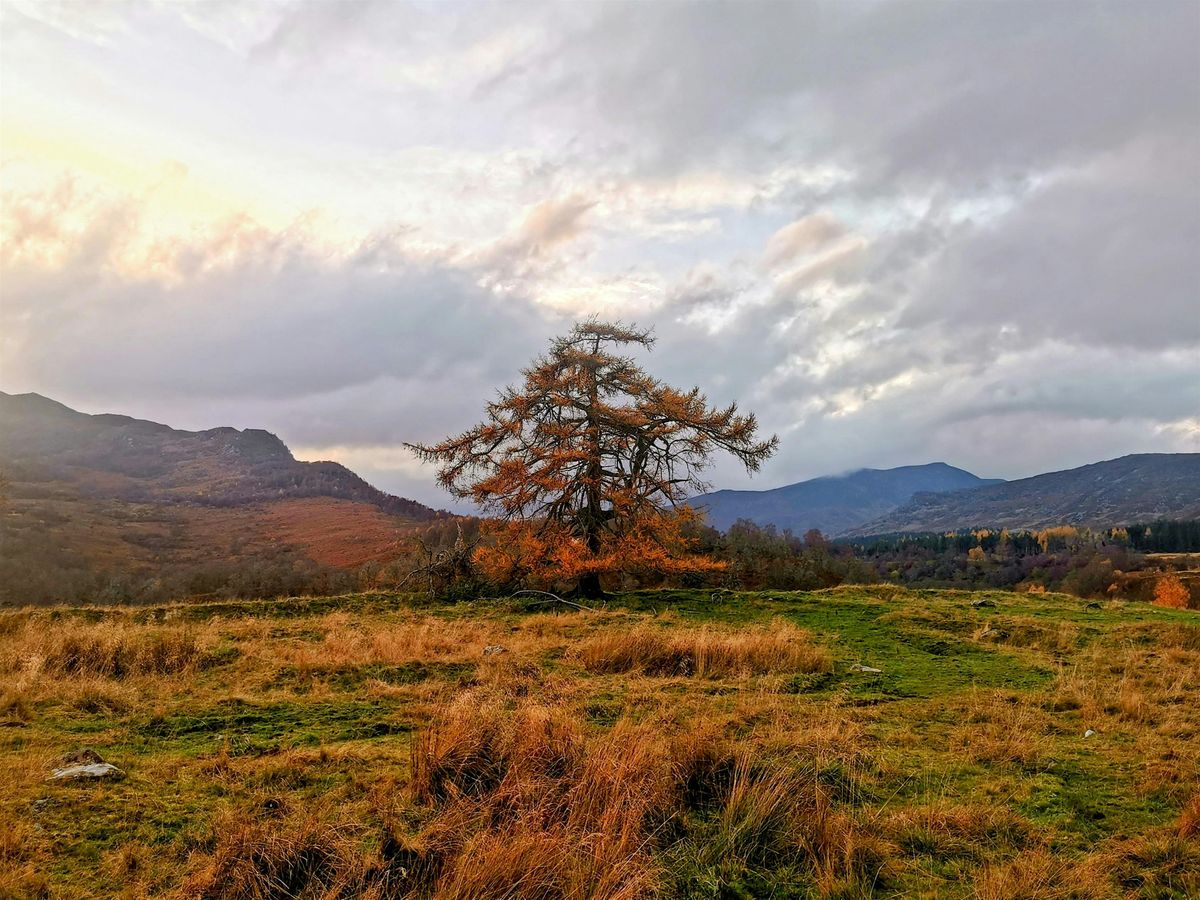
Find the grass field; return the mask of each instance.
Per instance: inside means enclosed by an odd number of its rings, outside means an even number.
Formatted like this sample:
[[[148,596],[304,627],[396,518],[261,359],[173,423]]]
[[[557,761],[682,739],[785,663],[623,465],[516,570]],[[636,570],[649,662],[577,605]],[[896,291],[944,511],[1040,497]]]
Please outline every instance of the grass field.
[[[129,609],[0,610],[0,896],[391,897],[510,898],[906,896],[919,897],[1183,897],[1200,895],[1200,614],[1131,603],[1091,604],[1068,596],[859,588],[806,593],[741,594],[667,591],[620,595],[599,613],[485,600],[442,607],[386,594]],[[60,757],[86,747],[124,771],[120,780],[71,784],[46,781]]]

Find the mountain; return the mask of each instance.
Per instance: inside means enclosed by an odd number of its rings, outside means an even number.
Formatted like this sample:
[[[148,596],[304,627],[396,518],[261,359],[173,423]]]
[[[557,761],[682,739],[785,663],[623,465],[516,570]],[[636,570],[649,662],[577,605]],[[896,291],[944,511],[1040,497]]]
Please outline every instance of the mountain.
[[[975,527],[1033,529],[1065,524],[1106,527],[1164,519],[1200,519],[1200,453],[1180,454],[1137,454],[1057,472],[946,494],[918,494],[908,503],[851,530],[853,536],[926,531],[944,531]]]
[[[339,463],[297,461],[280,438],[264,430],[220,428],[191,432],[121,415],[87,415],[38,394],[0,394],[0,469],[9,483],[0,523],[0,599],[34,602],[87,591],[105,583],[168,579],[173,589],[188,590],[188,579],[203,587],[214,571],[270,567],[274,571],[344,569],[393,556],[398,540],[416,524],[430,521],[440,515],[425,505],[379,491]]]
[[[723,531],[739,519],[748,519],[760,525],[774,524],[780,530],[787,529],[798,535],[815,528],[830,536],[836,536],[889,512],[906,503],[918,492],[956,491],[996,483],[941,462],[882,470],[862,469],[843,475],[822,477],[764,491],[744,491],[724,490],[697,496],[688,503],[706,511],[709,524]]]

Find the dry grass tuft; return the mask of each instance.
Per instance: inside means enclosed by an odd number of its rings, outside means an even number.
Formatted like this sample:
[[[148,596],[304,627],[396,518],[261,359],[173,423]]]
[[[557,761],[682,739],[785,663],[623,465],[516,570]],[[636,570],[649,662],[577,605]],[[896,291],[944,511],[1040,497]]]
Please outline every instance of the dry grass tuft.
[[[1177,825],[1177,830],[1180,837],[1193,839],[1200,838],[1200,791],[1197,791],[1183,807]]]
[[[215,823],[216,845],[207,857],[197,857],[195,868],[182,887],[181,895],[209,900],[268,900],[305,896],[352,896],[361,882],[362,870],[357,849],[344,832],[311,814],[292,820],[279,822],[258,814],[228,811]]]
[[[1053,654],[1065,654],[1076,649],[1079,643],[1079,629],[1077,625],[1067,622],[1048,623],[1026,616],[1010,616],[996,619],[981,626],[972,635],[977,642],[999,644],[1006,646],[1030,649]]]
[[[402,842],[411,870],[423,873],[423,889],[439,897],[508,897],[635,898],[665,889],[667,876],[654,853],[699,814],[705,838],[694,845],[696,864],[711,866],[731,863],[767,867],[804,861],[809,870],[836,880],[878,861],[879,851],[845,816],[835,812],[831,798],[812,771],[766,759],[750,746],[735,751],[723,735],[706,726],[673,742],[661,728],[621,720],[606,734],[589,738],[581,722],[556,708],[525,704],[509,710],[494,698],[462,695],[414,748],[411,793],[435,814],[426,828]]]
[[[529,703],[509,712],[494,700],[466,694],[460,697],[414,747],[411,788],[414,798],[437,811],[433,822],[408,846],[438,897],[633,897],[645,895],[658,881],[650,854],[656,829],[678,806],[671,762],[662,739],[645,728],[620,722],[604,741],[586,741],[581,723],[560,710]]]
[[[597,673],[637,673],[656,676],[679,676],[714,677],[792,672],[822,672],[832,670],[832,656],[823,648],[812,644],[808,633],[787,623],[777,622],[770,627],[746,628],[736,631],[720,631],[706,627],[667,629],[646,625],[626,629],[606,631],[579,646],[575,654],[586,670]]]
[[[1144,835],[1115,843],[1090,856],[1074,873],[1081,883],[1097,885],[1096,895],[1100,895],[1100,885],[1108,889],[1109,894],[1143,897],[1200,897],[1200,842],[1183,837],[1165,828]]]
[[[141,675],[176,675],[194,672],[212,661],[213,657],[209,649],[194,631],[184,628],[149,628],[113,623],[86,623],[74,622],[52,629],[28,624],[19,638],[6,642],[4,659],[0,663],[9,672],[29,672],[69,678],[92,677],[118,679]]]
[[[29,722],[32,716],[32,712],[25,696],[22,691],[15,687],[10,687],[0,694],[0,726],[7,725],[22,725]]]
[[[317,642],[306,641],[269,647],[269,652],[302,672],[316,672],[375,664],[398,665],[414,662],[474,660],[486,644],[497,642],[483,625],[471,622],[450,622],[429,617],[390,624],[384,628],[365,630],[357,627],[344,614],[325,615],[317,624],[323,638]]]
[[[31,826],[21,820],[0,821],[0,897],[48,897],[52,895],[43,874],[44,867],[38,864],[37,840]]]
[[[1066,900],[1070,898],[1098,896],[1092,890],[1072,879],[1071,866],[1042,848],[1021,853],[1004,862],[987,866],[980,871],[974,886],[973,897],[977,900]]]
[[[1023,848],[1033,842],[1034,828],[1029,821],[1005,807],[990,805],[960,805],[937,803],[928,806],[903,809],[888,816],[885,825],[899,847],[912,854],[928,854],[939,858],[980,856],[997,849]]]
[[[994,763],[1013,763],[1028,768],[1036,768],[1044,762],[1050,752],[1050,741],[1047,735],[1048,722],[1044,713],[1035,706],[1022,703],[1019,698],[1002,692],[985,692],[973,691],[964,705],[964,724],[956,729],[951,748],[962,751],[969,758],[977,762]]]
[[[478,798],[497,790],[509,775],[506,791],[519,792],[521,779],[542,780],[546,775],[556,774],[560,776],[578,765],[582,752],[582,737],[578,724],[561,713],[542,706],[526,706],[514,713],[506,712],[498,702],[479,702],[472,694],[464,694],[450,707],[438,726],[422,733],[413,752],[411,786],[415,797],[422,803],[439,803],[467,797]]]
[[[814,775],[807,778],[778,766],[764,766],[751,754],[743,752],[738,754],[723,801],[715,834],[705,852],[717,858],[730,858],[749,863],[771,865],[807,846],[814,856],[821,856],[826,836],[822,827],[831,812],[828,794],[818,787]]]

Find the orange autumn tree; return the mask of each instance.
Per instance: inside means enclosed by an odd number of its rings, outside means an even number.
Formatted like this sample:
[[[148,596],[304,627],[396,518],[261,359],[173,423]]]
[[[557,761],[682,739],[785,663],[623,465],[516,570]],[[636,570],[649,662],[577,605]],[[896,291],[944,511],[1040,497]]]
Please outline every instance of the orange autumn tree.
[[[692,552],[685,525],[696,516],[683,500],[708,487],[699,476],[716,452],[731,452],[752,473],[777,449],[778,437],[759,441],[755,416],[739,414],[736,404],[713,409],[698,388],[679,390],[652,378],[619,349],[630,346],[649,349],[655,341],[650,332],[626,325],[591,320],[578,324],[523,372],[523,384],[503,390],[486,408],[486,420],[463,433],[432,445],[408,444],[423,460],[439,465],[439,482],[458,498],[469,499],[497,518],[492,539],[477,551],[477,562],[496,580],[572,581],[583,597],[601,596],[603,574],[636,571],[670,574],[713,570],[721,564]]]
[[[1155,585],[1154,594],[1154,601],[1156,605],[1172,608],[1187,609],[1190,604],[1190,592],[1187,587],[1176,574],[1168,574],[1158,578]]]

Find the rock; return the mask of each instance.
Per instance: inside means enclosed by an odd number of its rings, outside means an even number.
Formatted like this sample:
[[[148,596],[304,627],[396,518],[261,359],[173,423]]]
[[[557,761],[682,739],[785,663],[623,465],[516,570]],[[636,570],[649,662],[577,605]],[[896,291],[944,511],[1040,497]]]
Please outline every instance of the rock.
[[[122,770],[109,763],[99,762],[54,769],[49,780],[55,781],[101,779],[108,778],[119,778],[124,776]]]
[[[500,645],[488,645],[483,650],[483,655],[487,656],[505,653],[509,652],[506,648]]]
[[[992,608],[996,607],[996,603],[990,599],[984,598],[971,601],[971,606],[974,608]]]
[[[880,669],[860,664],[855,664],[850,667],[851,671],[873,674],[882,674],[882,670]]]
[[[103,758],[95,751],[89,748],[83,748],[71,752],[59,757],[55,765],[58,768],[95,764],[104,762]]]
[[[1094,730],[1089,728],[1084,732],[1084,738],[1088,738],[1097,733]]]

